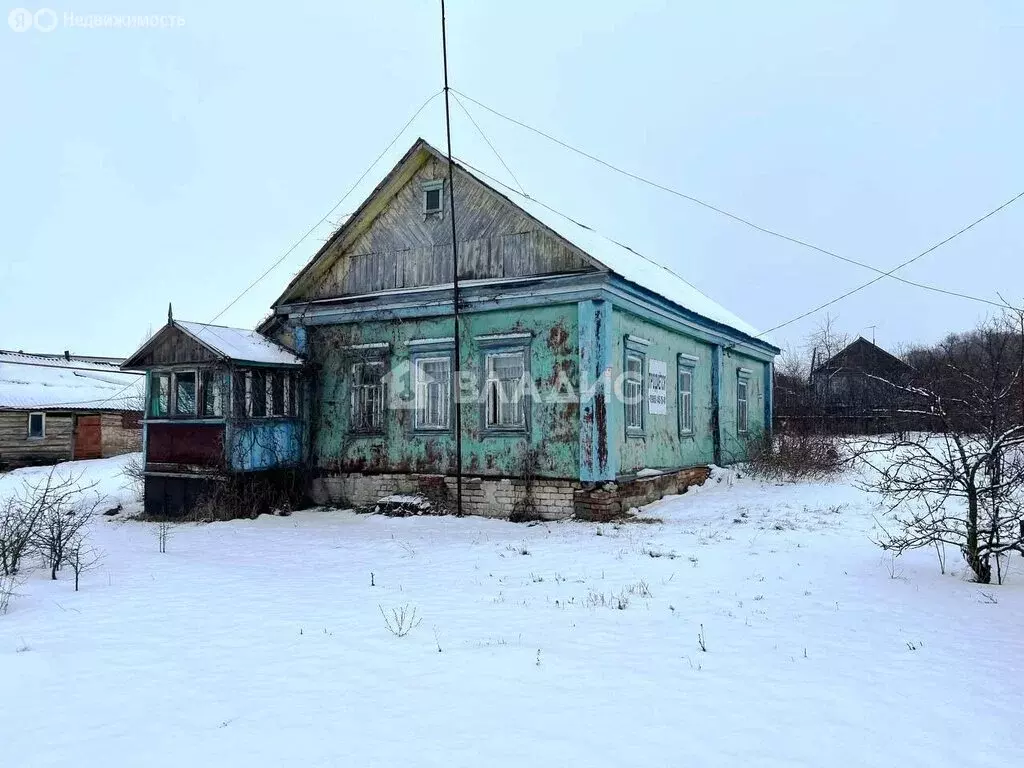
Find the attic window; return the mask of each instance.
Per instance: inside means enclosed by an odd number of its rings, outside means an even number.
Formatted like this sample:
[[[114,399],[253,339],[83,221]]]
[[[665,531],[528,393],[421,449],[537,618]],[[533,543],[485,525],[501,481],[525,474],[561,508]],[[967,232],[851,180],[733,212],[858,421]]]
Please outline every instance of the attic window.
[[[436,180],[423,183],[423,193],[424,215],[438,214],[442,212],[443,197],[442,193],[443,187],[443,180]]]

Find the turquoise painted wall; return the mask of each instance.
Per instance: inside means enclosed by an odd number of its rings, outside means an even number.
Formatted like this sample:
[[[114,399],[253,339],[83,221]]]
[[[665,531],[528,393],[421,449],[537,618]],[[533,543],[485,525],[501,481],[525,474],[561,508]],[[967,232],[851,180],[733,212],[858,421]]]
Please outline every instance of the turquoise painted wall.
[[[723,353],[722,398],[721,424],[722,432],[722,462],[726,464],[744,460],[746,456],[746,441],[749,436],[759,434],[765,427],[765,371],[768,364],[726,348]],[[741,435],[737,429],[736,410],[736,394],[740,368],[752,371],[747,379],[748,413],[748,435]]]
[[[411,340],[452,337],[454,325],[452,318],[385,320],[342,325],[309,326],[307,333],[308,353],[315,367],[311,407],[313,454],[318,467],[340,471],[453,472],[454,433],[434,434],[411,433],[414,416],[409,371],[410,354],[419,350],[408,345]],[[577,402],[542,403],[535,399],[531,407],[528,435],[483,435],[480,404],[462,403],[464,473],[483,476],[521,475],[526,449],[536,449],[537,474],[548,477],[577,477],[579,472],[579,407]],[[462,357],[460,369],[471,372],[474,384],[480,385],[483,350],[474,337],[490,334],[530,332],[531,380],[539,393],[549,394],[565,381],[578,386],[578,306],[570,304],[466,314],[460,318]],[[357,435],[349,430],[351,363],[370,358],[371,352],[350,349],[351,345],[388,342],[391,369],[399,372],[390,398],[408,406],[388,410],[385,419],[385,435]]]
[[[644,436],[627,436],[625,428],[625,405],[617,398],[612,407],[613,425],[611,433],[618,446],[620,474],[628,474],[643,468],[666,468],[706,464],[713,461],[714,449],[712,430],[712,345],[664,328],[617,308],[614,313],[614,344],[613,365],[614,379],[618,380],[624,369],[627,334],[640,337],[651,342],[645,349],[647,369],[651,360],[665,361],[667,369],[667,392],[666,415],[650,414],[646,396],[646,368],[645,373]],[[700,358],[693,367],[693,435],[680,435],[679,420],[677,364],[680,353]]]

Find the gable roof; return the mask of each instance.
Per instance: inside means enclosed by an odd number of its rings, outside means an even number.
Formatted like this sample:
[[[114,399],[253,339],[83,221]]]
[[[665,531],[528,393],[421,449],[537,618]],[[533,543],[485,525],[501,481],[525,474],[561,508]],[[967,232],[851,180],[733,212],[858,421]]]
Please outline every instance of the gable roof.
[[[121,372],[115,359],[95,358],[73,358],[64,356],[0,351],[0,410],[141,411],[144,394],[144,379],[137,374]]]
[[[121,368],[130,369],[139,365],[138,359],[165,334],[170,330],[178,329],[217,357],[234,362],[264,365],[301,366],[304,360],[292,351],[254,330],[245,329],[172,319],[124,362]]]
[[[812,372],[812,376],[819,373],[844,369],[877,372],[881,369],[901,371],[907,373],[911,372],[915,369],[904,361],[861,336],[828,359],[819,364]]]
[[[759,338],[759,332],[735,314],[726,309],[669,269],[582,224],[555,212],[538,201],[502,185],[501,191],[481,177],[482,173],[472,169],[457,159],[453,159],[453,166],[517,208],[550,234],[563,242],[600,270],[612,273],[682,308],[711,321],[728,327],[770,348],[776,347]],[[290,282],[273,306],[288,303],[309,279],[332,263],[336,244],[350,242],[372,222],[389,201],[428,158],[433,157],[445,164],[448,157],[420,137],[341,227],[327,240],[310,261]]]

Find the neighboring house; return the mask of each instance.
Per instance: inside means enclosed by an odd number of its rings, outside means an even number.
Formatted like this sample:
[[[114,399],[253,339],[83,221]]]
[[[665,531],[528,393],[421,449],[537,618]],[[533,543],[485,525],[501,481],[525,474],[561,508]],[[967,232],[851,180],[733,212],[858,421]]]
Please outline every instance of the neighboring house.
[[[828,429],[838,432],[878,432],[905,425],[899,412],[906,399],[897,387],[907,384],[915,372],[911,366],[863,337],[859,337],[835,355],[816,366],[809,375],[813,406],[812,417],[821,420]]]
[[[303,443],[299,412],[298,370],[303,362],[293,353],[254,331],[171,319],[122,365],[125,369],[147,371],[148,390],[145,420],[145,512],[155,515],[176,515],[194,508],[204,495],[228,479],[268,476],[277,480],[294,472],[303,457]]]
[[[612,513],[702,480],[709,464],[743,459],[747,439],[771,423],[772,360],[779,350],[758,337],[758,332],[670,271],[517,193],[500,191],[457,162],[454,169],[455,224],[459,258],[460,360],[454,359],[451,193],[445,156],[420,139],[289,285],[259,330],[305,360],[301,379],[291,378],[301,430],[301,465],[313,478],[309,491],[319,503],[363,504],[389,494],[455,488],[455,408],[460,406],[465,511],[507,516],[525,503],[544,516]],[[149,468],[156,464],[154,429],[177,422],[215,423],[221,417],[172,413],[167,419],[154,417],[154,394],[178,386],[164,372],[199,370],[204,352],[218,349],[217,334],[195,329],[188,334],[199,347],[146,361],[137,353],[127,365],[149,370]],[[232,413],[252,413],[251,397],[263,384],[237,378],[252,360],[236,359],[220,348]],[[456,397],[455,371],[463,372],[462,397]],[[168,326],[157,338],[188,330]],[[268,384],[265,407],[269,409],[273,395]]]
[[[144,389],[143,377],[119,371],[120,359],[0,351],[0,469],[32,464],[53,463],[66,460],[100,458],[141,450],[141,413]]]

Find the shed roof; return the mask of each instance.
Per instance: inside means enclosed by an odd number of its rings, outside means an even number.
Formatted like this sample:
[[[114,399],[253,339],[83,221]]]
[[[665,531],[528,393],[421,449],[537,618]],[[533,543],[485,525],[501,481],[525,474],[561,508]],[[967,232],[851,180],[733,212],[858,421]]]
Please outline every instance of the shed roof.
[[[81,358],[19,352],[0,351],[0,410],[140,411],[144,396],[144,379],[137,374],[121,372],[115,359]]]
[[[191,321],[172,319],[149,339],[124,362],[122,369],[133,369],[146,366],[139,364],[139,358],[163,335],[176,329],[192,339],[217,357],[234,362],[262,365],[291,366],[302,366],[303,359],[287,348],[268,338],[255,330],[235,328]]]
[[[189,321],[172,320],[173,324],[179,327],[199,342],[224,357],[234,361],[276,365],[301,365],[304,361],[292,351],[254,330],[234,328]]]

